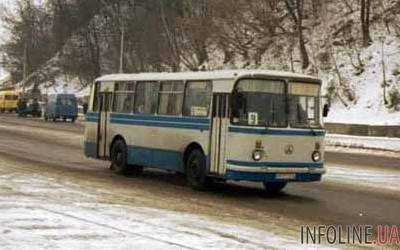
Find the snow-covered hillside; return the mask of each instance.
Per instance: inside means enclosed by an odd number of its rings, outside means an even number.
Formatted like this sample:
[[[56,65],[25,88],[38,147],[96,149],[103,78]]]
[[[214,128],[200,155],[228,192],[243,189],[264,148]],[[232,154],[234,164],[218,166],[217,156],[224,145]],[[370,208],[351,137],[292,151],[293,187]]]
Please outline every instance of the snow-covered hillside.
[[[40,86],[41,93],[44,94],[50,95],[55,94],[74,94],[78,97],[84,97],[90,95],[90,86],[82,88],[81,84],[78,79],[70,79],[66,77],[58,77],[55,81],[51,86],[43,85]]]
[[[338,59],[339,69],[344,78],[348,81],[356,96],[356,100],[347,107],[339,101],[333,103],[329,116],[325,122],[362,124],[381,125],[400,125],[400,112],[396,112],[385,107],[383,94],[382,51],[382,42],[377,40],[369,47],[361,52],[361,57],[365,65],[363,74],[356,75],[356,71],[344,54]],[[384,58],[386,73],[386,80],[389,86],[387,92],[394,88],[400,89],[400,76],[395,73],[400,71],[400,39],[393,37],[387,37],[384,42]],[[332,78],[337,77],[332,72],[323,75],[325,89]],[[388,93],[385,95],[388,97]]]

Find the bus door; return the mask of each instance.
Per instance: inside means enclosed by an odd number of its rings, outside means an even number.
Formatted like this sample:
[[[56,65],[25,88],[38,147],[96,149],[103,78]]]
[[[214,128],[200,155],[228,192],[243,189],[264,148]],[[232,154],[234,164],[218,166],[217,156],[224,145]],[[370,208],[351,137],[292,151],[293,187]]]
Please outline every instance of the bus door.
[[[97,134],[97,147],[98,157],[101,158],[107,158],[109,155],[109,149],[107,137],[108,137],[109,131],[110,113],[112,105],[112,92],[101,92],[100,91],[98,100],[99,102],[99,118]]]
[[[226,148],[227,137],[229,126],[229,116],[228,112],[229,106],[229,94],[214,94],[213,97],[212,128],[211,132],[210,161],[210,174],[214,174],[221,175],[225,174],[226,168]]]

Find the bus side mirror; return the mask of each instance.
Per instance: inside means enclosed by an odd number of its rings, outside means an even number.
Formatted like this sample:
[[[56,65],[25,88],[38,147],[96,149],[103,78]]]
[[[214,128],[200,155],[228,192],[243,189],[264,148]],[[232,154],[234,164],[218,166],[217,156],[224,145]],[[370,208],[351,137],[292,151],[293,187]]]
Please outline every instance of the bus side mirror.
[[[328,117],[329,112],[330,110],[330,106],[327,104],[325,104],[323,108],[323,116],[324,118]]]

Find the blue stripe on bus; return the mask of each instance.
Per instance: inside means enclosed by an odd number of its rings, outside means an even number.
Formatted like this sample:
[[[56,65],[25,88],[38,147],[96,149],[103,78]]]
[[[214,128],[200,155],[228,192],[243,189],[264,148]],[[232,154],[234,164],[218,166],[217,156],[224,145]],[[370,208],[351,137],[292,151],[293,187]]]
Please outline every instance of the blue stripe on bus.
[[[85,121],[87,122],[91,122],[96,123],[99,121],[98,117],[89,117],[87,116]]]
[[[142,126],[156,127],[175,128],[185,129],[200,130],[204,130],[209,131],[210,127],[211,120],[207,118],[176,117],[158,116],[154,115],[120,114],[110,114],[110,123],[115,124],[131,125]],[[99,122],[98,113],[88,113],[86,116],[86,122]]]
[[[84,152],[86,157],[93,158],[97,158],[97,143],[93,142],[85,141],[84,144]]]
[[[99,113],[88,112],[86,115],[86,119],[84,119],[88,122],[92,122],[97,123],[99,119]]]
[[[87,111],[86,116],[96,116],[96,118],[99,114],[100,113],[92,112],[88,112]]]
[[[281,182],[282,180],[283,179],[278,179],[276,174],[264,173],[251,173],[232,171],[228,171],[225,175],[225,179],[235,181],[240,181],[261,182]],[[322,179],[322,175],[320,174],[297,173],[294,180],[290,180],[289,182],[312,182],[319,181]]]
[[[134,125],[139,126],[157,127],[170,128],[188,129],[195,130],[207,130],[207,132],[210,128],[210,126],[201,124],[189,123],[168,122],[145,121],[141,120],[121,119],[116,118],[112,118],[111,121],[112,124]]]
[[[128,146],[128,163],[133,165],[137,165],[149,167],[155,167],[166,170],[174,171],[183,172],[182,153],[178,151],[159,149],[141,147],[133,146]]]
[[[110,122],[113,124],[120,124],[129,125],[144,126],[155,127],[174,128],[187,129],[198,130],[210,130],[210,120],[206,119],[191,118],[171,117],[149,116],[135,115],[131,115],[111,114],[111,118]],[[201,119],[201,123],[197,122]]]
[[[268,167],[289,168],[305,168],[309,167],[314,168],[321,168],[323,167],[323,163],[317,163],[311,162],[307,163],[291,162],[252,162],[244,161],[232,160],[228,160],[227,163],[231,165],[249,167]]]
[[[289,136],[314,136],[318,137],[323,136],[325,135],[325,131],[321,131],[303,130],[305,131],[299,130],[275,129],[261,128],[244,127],[230,126],[229,128],[229,132],[234,133],[248,134],[265,135]]]
[[[136,114],[126,114],[114,113],[110,115],[112,118],[129,119],[152,121],[169,122],[180,122],[191,123],[210,124],[210,121],[211,122],[209,118],[187,117],[169,116],[150,115]]]

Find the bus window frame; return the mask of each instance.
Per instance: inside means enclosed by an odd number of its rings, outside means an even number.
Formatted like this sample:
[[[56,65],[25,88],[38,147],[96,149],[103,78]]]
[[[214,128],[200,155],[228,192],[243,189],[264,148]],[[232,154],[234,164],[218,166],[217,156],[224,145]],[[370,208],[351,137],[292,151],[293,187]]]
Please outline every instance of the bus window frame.
[[[265,127],[268,128],[288,128],[290,127],[289,120],[289,87],[289,80],[286,78],[259,76],[256,75],[252,77],[246,77],[238,78],[235,82],[233,86],[232,92],[230,94],[229,112],[230,120],[230,124],[235,126],[239,126],[259,128]],[[284,103],[285,109],[284,111],[286,115],[285,124],[286,125],[279,126],[275,126],[257,125],[250,125],[246,124],[246,125],[238,123],[233,122],[234,117],[232,112],[233,110],[233,100],[236,89],[241,80],[254,80],[254,79],[258,80],[275,81],[279,81],[283,83],[284,85],[284,90],[285,92],[283,93],[285,100],[285,105]]]
[[[212,108],[213,90],[213,82],[210,80],[192,80],[188,81],[185,81],[184,98],[184,99],[182,107],[182,115],[183,117],[202,118],[210,118],[212,114]],[[184,112],[184,108],[186,107],[187,95],[187,91],[188,87],[191,82],[203,82],[207,84],[211,87],[210,90],[210,102],[207,104],[209,105],[208,107],[207,116],[201,116],[185,115]]]
[[[290,128],[303,129],[322,129],[323,127],[321,108],[322,102],[322,87],[320,83],[308,81],[299,81],[295,79],[296,80],[288,80],[288,92],[287,90],[288,98],[288,106],[289,112],[288,121]],[[289,118],[290,114],[290,106],[292,101],[292,97],[293,97],[291,88],[293,83],[302,84],[311,84],[316,85],[319,87],[318,94],[317,96],[307,95],[294,95],[296,96],[307,97],[307,101],[309,97],[317,98],[318,102],[317,109],[318,107],[318,118],[317,122],[318,122],[317,126],[303,126],[297,125],[294,123],[293,125]],[[308,102],[307,105],[308,107]]]
[[[158,112],[160,100],[160,94],[159,94],[161,87],[161,81],[133,81],[131,82],[135,82],[135,94],[133,110],[132,114],[141,115],[153,116],[157,116],[159,115]],[[157,97],[157,108],[155,113],[142,113],[136,112],[136,106],[138,98],[137,97],[138,93],[139,93],[137,89],[140,84],[142,84],[142,83],[146,84],[151,83],[156,83],[158,84]]]
[[[179,117],[183,117],[183,111],[185,100],[185,96],[187,84],[187,81],[181,80],[169,80],[167,81],[159,81],[160,85],[159,87],[158,98],[158,104],[157,111],[156,115],[160,116]],[[183,85],[183,89],[182,102],[180,109],[180,113],[176,115],[164,114],[160,114],[160,108],[162,92],[162,85],[165,83],[178,83],[178,82]]]
[[[89,107],[89,109],[90,111],[95,113],[96,112],[100,112],[100,109],[98,101],[99,101],[99,95],[102,82],[98,81],[96,81],[93,86],[92,95],[92,99],[90,103],[91,107]],[[49,98],[49,102],[51,101]],[[96,107],[96,111],[95,109]]]
[[[113,92],[112,93],[113,97],[111,109],[111,113],[130,114],[134,114],[136,99],[136,90],[137,82],[135,81],[115,81],[114,84]],[[115,108],[115,103],[117,99],[117,95],[120,94],[126,94],[126,95],[134,93],[133,98],[133,105],[131,110],[129,111],[131,112],[122,112],[114,110]],[[133,90],[127,91],[129,90],[116,90],[118,84],[125,84],[125,86],[130,85],[128,84],[133,84],[134,87]]]

